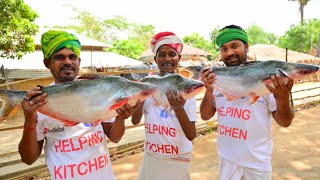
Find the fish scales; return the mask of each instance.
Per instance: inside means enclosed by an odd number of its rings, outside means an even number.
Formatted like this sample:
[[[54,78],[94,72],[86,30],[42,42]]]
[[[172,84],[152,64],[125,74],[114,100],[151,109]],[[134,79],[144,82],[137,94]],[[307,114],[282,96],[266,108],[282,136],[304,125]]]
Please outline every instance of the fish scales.
[[[255,97],[271,93],[266,87],[265,83],[271,83],[271,75],[280,75],[284,79],[285,83],[287,82],[289,77],[296,81],[307,77],[314,74],[319,73],[319,66],[309,64],[297,63],[290,63],[277,60],[269,60],[267,61],[261,61],[253,62],[243,65],[232,67],[217,67],[205,68],[208,69],[212,69],[214,74],[216,74],[216,79],[213,86],[223,93],[227,98],[227,99],[232,100],[243,97]]]
[[[94,123],[101,120],[108,120],[117,116],[115,109],[121,107],[127,103],[131,105],[135,105],[139,98],[142,101],[151,96],[157,89],[157,87],[153,85],[141,82],[135,82],[127,80],[126,78],[114,76],[104,76],[103,78],[77,81],[68,82],[42,88],[43,92],[48,94],[48,102],[37,110],[40,112],[70,125],[74,125],[80,122],[90,123]],[[11,115],[13,110],[17,107],[19,107],[22,99],[26,95],[27,91],[5,90],[0,90],[0,101],[2,101],[0,112],[0,118],[4,119]]]

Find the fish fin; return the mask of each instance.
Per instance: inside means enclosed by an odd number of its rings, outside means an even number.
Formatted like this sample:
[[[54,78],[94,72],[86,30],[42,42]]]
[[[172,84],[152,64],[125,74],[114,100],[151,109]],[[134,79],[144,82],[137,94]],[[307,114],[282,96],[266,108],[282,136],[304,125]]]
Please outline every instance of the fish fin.
[[[239,97],[232,95],[224,91],[222,93],[226,98],[228,101],[233,101],[239,99]]]
[[[225,96],[228,101],[231,101],[239,99],[240,97],[235,96],[227,92],[218,86],[214,85],[214,89],[215,88],[219,91]]]
[[[101,119],[93,123],[93,126],[95,126],[99,125],[102,121]]]
[[[224,94],[226,97],[228,101],[233,101],[239,99],[239,97],[233,96],[229,94]]]
[[[16,114],[17,112],[20,108],[19,106],[13,106],[11,105],[9,97],[4,93],[1,92],[0,95],[0,120],[8,119],[9,118]]]
[[[78,124],[80,123],[78,122],[76,122],[71,120],[67,118],[62,118],[55,115],[49,112],[41,110],[39,110],[39,112],[50,117],[55,119],[61,122],[66,126],[74,126]]]
[[[80,123],[78,122],[74,122],[66,120],[63,121],[61,120],[64,124],[64,126],[70,126],[68,127],[73,126],[74,126]]]
[[[119,108],[125,105],[129,100],[129,98],[124,98],[126,99],[123,99],[119,101],[115,104],[110,107],[109,110],[114,110]]]
[[[261,96],[257,96],[255,93],[251,93],[250,99],[249,103],[252,104],[256,102],[260,97]]]
[[[78,79],[83,80],[100,79],[101,79],[105,77],[104,75],[96,74],[84,74],[86,75],[79,76]]]

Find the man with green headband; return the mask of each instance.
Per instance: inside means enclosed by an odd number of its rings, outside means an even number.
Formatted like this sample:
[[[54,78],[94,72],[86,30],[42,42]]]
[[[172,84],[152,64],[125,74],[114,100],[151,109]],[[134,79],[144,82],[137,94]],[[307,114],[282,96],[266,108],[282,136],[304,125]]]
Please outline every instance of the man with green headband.
[[[217,111],[218,122],[219,120],[217,146],[219,158],[219,171],[221,180],[268,180],[272,179],[272,165],[271,161],[272,157],[272,116],[278,124],[283,127],[287,127],[291,124],[294,114],[290,102],[289,97],[293,84],[293,80],[289,78],[289,82],[286,85],[279,76],[272,76],[273,86],[265,85],[273,94],[266,95],[261,97],[254,103],[250,104],[248,98],[243,98],[229,102],[219,90],[213,88],[213,84],[215,80],[215,74],[211,70],[203,71],[202,80],[206,87],[206,92],[200,107],[200,112],[202,119],[207,120],[213,117]],[[220,50],[221,57],[226,66],[238,66],[247,62],[247,54],[249,50],[248,38],[247,34],[241,27],[234,25],[230,25],[221,29],[215,41]]]
[[[24,129],[22,138],[19,144],[19,151],[22,161],[27,164],[31,164],[35,162],[41,154],[45,140],[46,144],[44,147],[46,163],[51,174],[51,179],[84,179],[88,180],[95,179],[106,179],[111,180],[115,179],[111,166],[110,155],[107,146],[106,136],[113,142],[118,143],[123,136],[125,129],[124,121],[136,110],[138,106],[132,107],[128,104],[116,110],[119,115],[115,119],[103,121],[97,124],[82,123],[72,126],[66,126],[61,122],[38,112],[37,109],[47,103],[47,94],[41,92],[40,88],[37,87],[32,90],[27,92],[25,99],[21,102],[25,117]],[[79,73],[80,63],[80,52],[81,46],[80,42],[76,36],[70,33],[63,31],[50,30],[44,33],[41,40],[41,46],[44,57],[43,61],[45,65],[51,72],[54,78],[54,84],[66,82],[74,81]]]

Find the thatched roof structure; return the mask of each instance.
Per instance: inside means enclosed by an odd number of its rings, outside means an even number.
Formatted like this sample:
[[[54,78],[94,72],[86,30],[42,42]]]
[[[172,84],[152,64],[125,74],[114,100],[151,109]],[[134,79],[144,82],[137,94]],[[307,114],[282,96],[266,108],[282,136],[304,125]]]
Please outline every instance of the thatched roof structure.
[[[257,44],[249,47],[248,59],[251,60],[261,60],[259,61],[268,60],[281,60],[286,61],[286,49],[284,49],[274,45],[264,44]],[[320,64],[320,58],[314,56],[309,54],[288,50],[287,54],[287,58],[288,62],[308,63],[309,64]],[[219,61],[221,60],[219,56],[216,60]]]
[[[277,46],[273,45],[259,44],[257,44],[250,47],[249,48],[249,58],[250,56],[252,60],[273,60],[271,59],[280,60],[286,60],[286,49],[281,48]],[[308,63],[317,64],[320,62],[320,58],[314,56],[309,54],[288,50],[287,53],[287,58],[288,62],[301,62]]]

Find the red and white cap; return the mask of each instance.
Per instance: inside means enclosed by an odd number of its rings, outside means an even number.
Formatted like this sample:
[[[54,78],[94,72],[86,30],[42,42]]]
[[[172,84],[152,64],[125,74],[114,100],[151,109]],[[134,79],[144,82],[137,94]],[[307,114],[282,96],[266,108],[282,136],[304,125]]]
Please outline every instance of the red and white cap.
[[[172,32],[161,32],[157,34],[153,37],[153,38],[151,42],[151,48],[152,52],[156,55],[158,48],[163,45],[167,45],[170,46],[176,50],[179,55],[181,54],[183,47],[183,43],[181,39]]]

